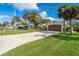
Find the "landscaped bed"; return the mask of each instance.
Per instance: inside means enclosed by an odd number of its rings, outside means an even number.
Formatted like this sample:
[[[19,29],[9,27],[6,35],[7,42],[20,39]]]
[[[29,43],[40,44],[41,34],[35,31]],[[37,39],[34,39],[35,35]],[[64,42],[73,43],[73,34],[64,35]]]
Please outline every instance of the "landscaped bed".
[[[39,29],[20,29],[22,30],[14,29],[9,29],[11,30],[7,29],[5,30],[0,30],[0,35],[6,35],[19,34],[23,33],[32,32],[39,31]]]
[[[58,34],[50,36],[40,40],[35,41],[22,45],[11,50],[3,54],[3,56],[7,56],[5,55],[10,56],[77,56],[78,55],[79,57],[79,33],[74,33],[76,34],[70,35]]]

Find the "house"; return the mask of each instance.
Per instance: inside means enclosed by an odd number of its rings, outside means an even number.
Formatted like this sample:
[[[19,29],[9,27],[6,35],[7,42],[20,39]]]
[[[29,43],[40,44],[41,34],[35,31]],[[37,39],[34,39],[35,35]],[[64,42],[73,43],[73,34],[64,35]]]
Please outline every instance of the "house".
[[[63,32],[64,26],[64,24],[62,23],[50,23],[52,24],[48,24],[47,29],[49,31],[59,31]],[[66,28],[70,26],[66,24]]]
[[[18,29],[22,30],[20,29],[28,29],[28,25],[20,25],[19,24]]]
[[[0,30],[4,29],[2,28],[4,27],[0,26]]]

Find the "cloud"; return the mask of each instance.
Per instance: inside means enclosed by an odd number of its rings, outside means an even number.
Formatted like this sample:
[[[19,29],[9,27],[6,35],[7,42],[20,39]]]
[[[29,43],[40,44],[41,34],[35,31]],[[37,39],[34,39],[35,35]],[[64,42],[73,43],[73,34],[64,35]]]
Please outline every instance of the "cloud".
[[[39,10],[39,9],[36,3],[15,3],[11,5],[13,5],[13,6],[21,11],[24,10],[29,10],[34,9],[35,10]]]
[[[9,21],[13,18],[11,16],[5,15],[0,15],[0,23],[2,23],[6,21]]]
[[[47,17],[43,19],[49,19],[53,21],[54,20],[56,19],[51,17]]]
[[[43,11],[39,13],[42,17],[42,18],[46,18],[47,16],[47,12],[45,11]]]
[[[39,13],[42,17],[42,19],[46,19],[55,20],[55,18],[49,17],[48,16],[47,12],[45,11],[43,11]]]
[[[12,18],[10,16],[4,15],[0,15],[0,19],[3,18]]]

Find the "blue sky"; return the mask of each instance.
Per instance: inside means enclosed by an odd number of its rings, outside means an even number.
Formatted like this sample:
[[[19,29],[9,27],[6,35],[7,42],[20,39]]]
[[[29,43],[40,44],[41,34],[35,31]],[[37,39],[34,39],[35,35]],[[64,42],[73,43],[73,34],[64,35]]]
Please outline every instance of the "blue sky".
[[[2,3],[2,4],[0,4],[0,23],[3,23],[4,21],[9,21],[10,22],[12,20],[12,17],[14,15],[14,11],[16,13],[16,16],[19,16],[20,18],[22,18],[22,15],[29,12],[38,12],[42,16],[42,18],[45,18],[45,19],[51,19],[51,20],[59,20],[57,14],[58,14],[58,9],[60,6],[64,5],[64,3],[26,3],[26,4],[25,3],[10,3],[8,4],[8,3]],[[72,5],[79,5],[75,3],[75,4],[72,4]],[[15,11],[16,11],[16,12]]]

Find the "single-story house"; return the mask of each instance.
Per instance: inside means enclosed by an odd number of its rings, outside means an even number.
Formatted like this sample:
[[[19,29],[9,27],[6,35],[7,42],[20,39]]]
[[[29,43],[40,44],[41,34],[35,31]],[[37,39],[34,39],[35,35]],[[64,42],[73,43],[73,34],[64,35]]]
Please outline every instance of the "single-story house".
[[[20,25],[19,24],[18,29],[28,29],[28,25]]]
[[[47,27],[47,30],[50,31],[59,31],[63,32],[64,26],[64,24],[62,23],[50,23],[52,24],[49,23]],[[66,24],[66,28],[70,26]]]
[[[0,30],[4,29],[2,28],[4,27],[0,26]]]
[[[41,26],[42,30],[53,31],[59,31],[63,32],[64,26],[64,24],[62,23],[50,23],[46,24],[42,24]],[[66,24],[66,28],[70,27],[68,26],[70,25]]]
[[[0,26],[0,30],[7,29],[14,29],[10,26]]]

